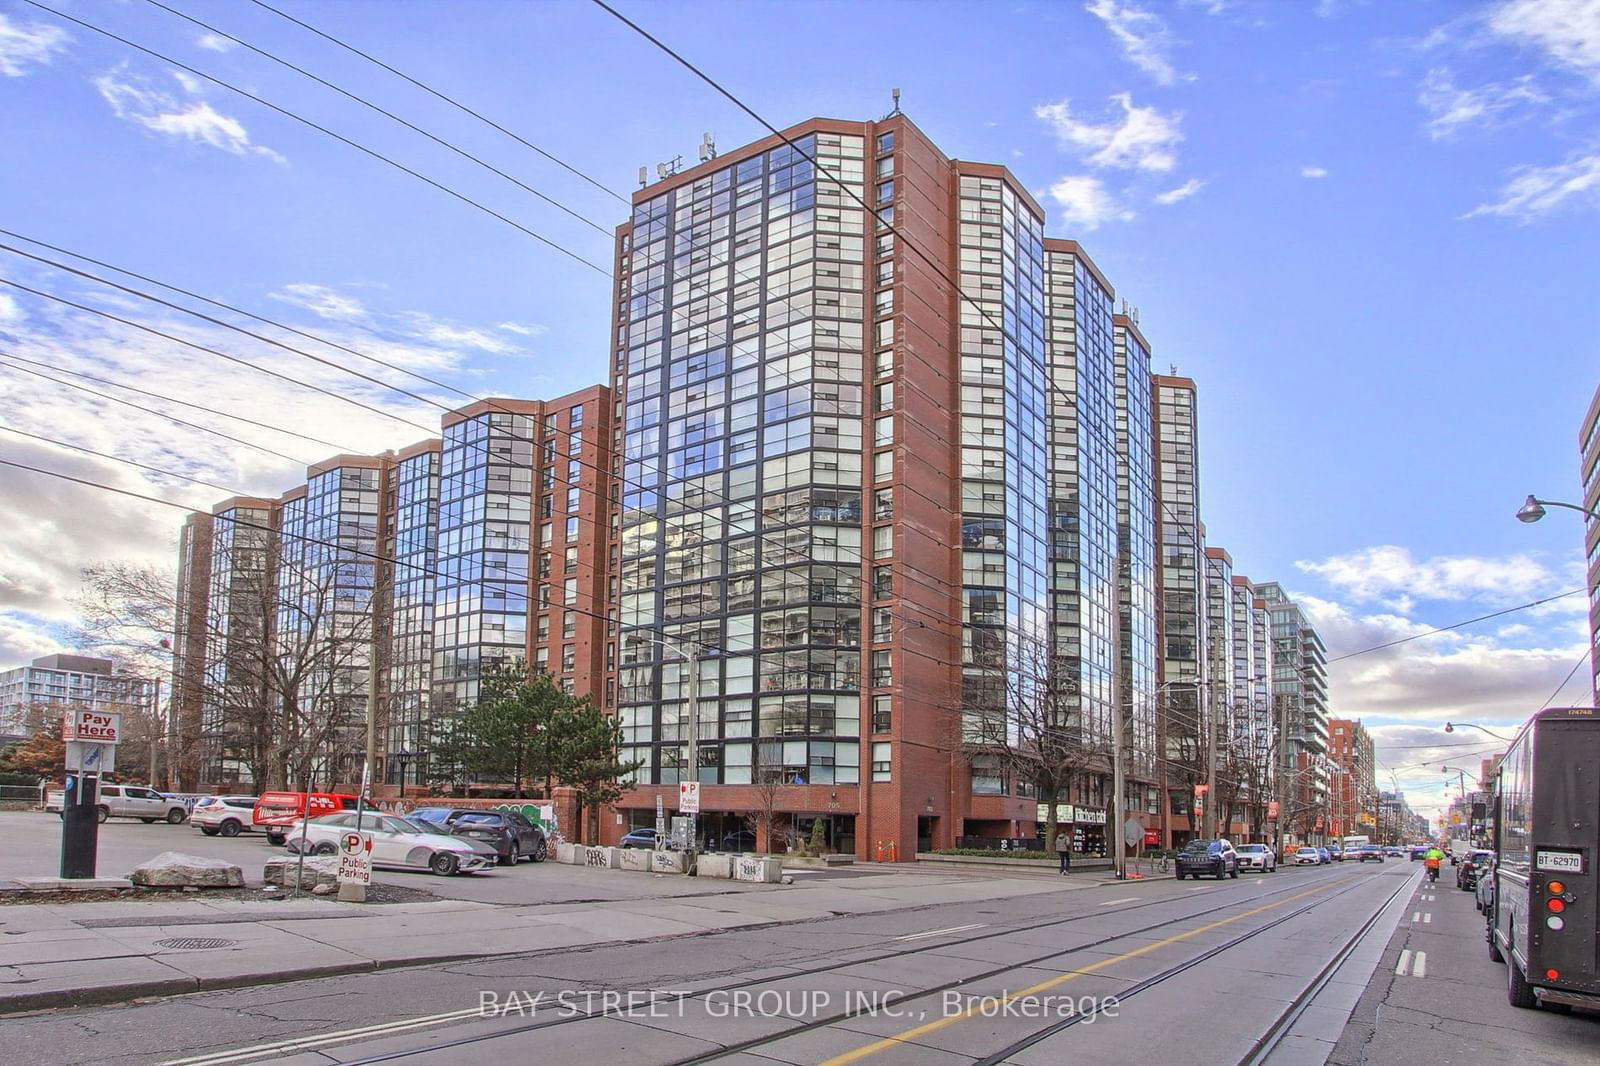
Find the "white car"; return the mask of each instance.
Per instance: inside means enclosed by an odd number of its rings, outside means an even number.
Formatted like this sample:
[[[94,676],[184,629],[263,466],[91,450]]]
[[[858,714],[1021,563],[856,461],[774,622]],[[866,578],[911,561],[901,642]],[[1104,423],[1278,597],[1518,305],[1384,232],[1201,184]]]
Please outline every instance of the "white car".
[[[1276,854],[1265,844],[1239,844],[1235,849],[1238,856],[1240,870],[1259,870],[1265,872],[1275,872],[1277,865]]]
[[[125,818],[136,818],[148,824],[161,820],[176,825],[182,823],[188,816],[188,810],[182,800],[172,800],[152,788],[131,784],[100,784],[96,798],[97,820],[102,824],[112,817]],[[61,814],[65,792],[52,790],[47,793],[46,811]]]
[[[229,796],[206,796],[198,800],[190,816],[191,823],[205,835],[231,837],[256,830],[253,820],[253,811],[259,800],[252,796],[233,795]]]
[[[373,866],[427,869],[440,876],[448,876],[460,872],[475,872],[491,868],[496,860],[493,850],[461,837],[429,831],[404,819],[368,810],[360,815],[362,833],[371,835]],[[297,822],[286,830],[286,846],[291,852],[299,851],[303,832],[308,854],[337,855],[340,841],[345,834],[356,829],[358,813],[354,811],[345,811],[313,819],[309,823]]]
[[[1321,865],[1323,861],[1317,848],[1312,846],[1301,846],[1295,854],[1294,865]]]

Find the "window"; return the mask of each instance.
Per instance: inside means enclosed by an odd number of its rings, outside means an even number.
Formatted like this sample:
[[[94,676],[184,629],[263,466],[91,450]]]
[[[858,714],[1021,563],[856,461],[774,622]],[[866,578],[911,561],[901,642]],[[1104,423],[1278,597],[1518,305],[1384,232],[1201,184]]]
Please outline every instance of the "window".
[[[893,382],[885,382],[874,386],[874,411],[883,412],[891,411],[894,405],[895,387]]]
[[[889,204],[893,201],[895,193],[895,184],[893,180],[880,182],[877,186],[876,195],[876,202],[880,205],[885,205]]]
[[[874,521],[885,521],[893,518],[894,510],[894,488],[889,488],[875,490],[873,499],[874,503],[873,517]]]
[[[871,682],[873,686],[883,688],[892,687],[893,681],[891,662],[891,652],[886,650],[872,652],[872,677]]]
[[[571,605],[575,604],[577,600],[577,578],[568,578],[564,583],[564,603]]]
[[[563,623],[563,638],[569,638],[575,637],[576,633],[578,612],[569,610],[564,612]]]
[[[578,567],[578,547],[575,545],[570,545],[565,548],[564,569],[564,573],[570,574],[575,573]]]
[[[871,768],[872,782],[889,782],[891,778],[891,744],[887,742],[873,742],[871,746]]]
[[[893,638],[892,611],[887,608],[875,608],[872,614],[872,642],[877,643],[887,643]]]
[[[893,584],[892,569],[888,566],[876,566],[873,570],[873,598],[879,600],[893,598]]]
[[[575,429],[583,426],[584,410],[582,405],[577,405],[570,408],[569,415],[569,428]]]
[[[895,171],[895,162],[893,156],[885,156],[877,159],[876,170],[876,176],[879,178],[889,178],[893,176]]]
[[[872,703],[871,732],[876,733],[887,733],[891,731],[892,713],[892,698],[889,694],[872,696]]]
[[[537,620],[536,639],[541,642],[548,639],[550,632],[550,616],[547,614],[541,614]]]
[[[547,646],[536,649],[535,660],[535,666],[536,672],[541,674],[548,673],[549,650]]]
[[[874,482],[882,482],[891,480],[893,476],[893,462],[894,454],[891,449],[874,453]]]
[[[1005,795],[1005,780],[998,756],[987,754],[976,754],[971,757],[971,792],[975,795]]]
[[[889,131],[879,135],[877,139],[877,150],[879,153],[892,151],[895,146],[895,135],[893,131]]]
[[[562,668],[563,672],[570,672],[575,669],[576,661],[576,649],[574,644],[567,644],[563,646],[562,655]]]
[[[547,547],[551,545],[553,541],[553,523],[543,523],[540,527],[540,546]]]
[[[893,525],[884,525],[873,528],[873,554],[876,559],[886,558],[893,554]]]
[[[577,512],[580,508],[580,489],[575,486],[568,489],[565,509],[569,512]]]
[[[894,415],[886,415],[876,419],[874,425],[874,445],[878,447],[884,447],[892,445],[894,440]]]
[[[568,541],[572,541],[578,539],[578,530],[579,518],[576,516],[571,516],[567,518],[565,528],[565,536]]]

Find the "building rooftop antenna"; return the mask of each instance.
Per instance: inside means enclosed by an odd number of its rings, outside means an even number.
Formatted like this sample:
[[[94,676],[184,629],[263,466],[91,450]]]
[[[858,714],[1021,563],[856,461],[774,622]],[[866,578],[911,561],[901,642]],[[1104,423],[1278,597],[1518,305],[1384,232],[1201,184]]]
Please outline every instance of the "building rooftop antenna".
[[[901,114],[900,98],[901,100],[901,89],[895,86],[891,91],[893,103],[893,107],[890,115]]]

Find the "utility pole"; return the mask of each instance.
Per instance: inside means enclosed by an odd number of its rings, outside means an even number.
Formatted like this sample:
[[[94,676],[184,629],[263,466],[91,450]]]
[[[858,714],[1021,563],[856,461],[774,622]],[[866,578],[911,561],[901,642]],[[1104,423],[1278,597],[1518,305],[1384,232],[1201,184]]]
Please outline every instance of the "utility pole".
[[[689,655],[689,693],[687,705],[688,729],[687,755],[688,759],[689,781],[698,783],[699,690],[701,649],[697,648]],[[687,845],[686,870],[692,867],[697,843],[697,813],[689,813],[687,817],[688,838]]]
[[[1212,684],[1209,680],[1199,684],[1198,701],[1201,720],[1206,723],[1207,793],[1207,803],[1205,807],[1208,817],[1205,833],[1206,839],[1214,839],[1222,835],[1219,829],[1218,797],[1216,786],[1217,738],[1216,698],[1206,699]],[[1209,715],[1207,709],[1209,703]]]

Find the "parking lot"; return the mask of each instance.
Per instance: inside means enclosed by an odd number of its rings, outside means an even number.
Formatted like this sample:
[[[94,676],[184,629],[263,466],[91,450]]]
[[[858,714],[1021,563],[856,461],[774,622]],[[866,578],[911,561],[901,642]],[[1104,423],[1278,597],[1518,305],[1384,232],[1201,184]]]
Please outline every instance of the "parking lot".
[[[765,889],[771,887],[564,865],[549,861],[537,864],[525,862],[476,874],[440,878],[424,871],[375,869],[376,881],[429,891],[441,897],[489,903],[517,905],[704,895]],[[113,819],[99,826],[98,874],[121,877],[138,864],[166,850],[235,862],[241,867],[247,883],[260,884],[264,862],[286,850],[272,847],[263,835],[251,833],[232,838],[206,836],[191,825],[145,824],[133,820]],[[61,822],[57,815],[33,811],[0,811],[0,877],[0,883],[21,876],[55,877],[59,872]]]

